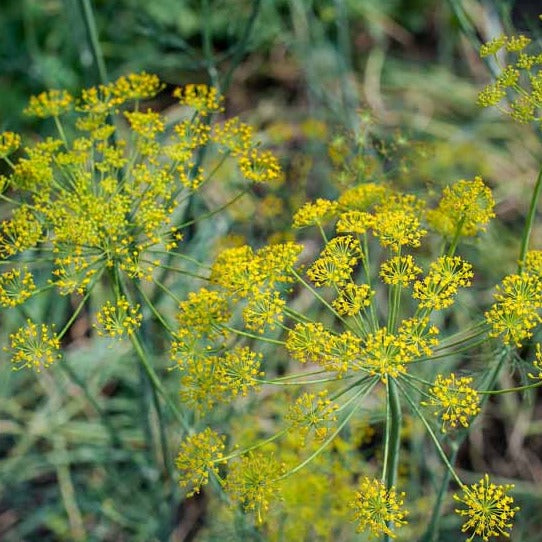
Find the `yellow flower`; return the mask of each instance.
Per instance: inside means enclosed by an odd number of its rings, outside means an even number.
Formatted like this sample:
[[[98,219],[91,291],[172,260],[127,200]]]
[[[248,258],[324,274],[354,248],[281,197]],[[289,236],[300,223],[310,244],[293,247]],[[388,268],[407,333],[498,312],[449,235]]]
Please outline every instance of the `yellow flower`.
[[[372,538],[386,535],[392,538],[397,538],[392,528],[398,528],[406,524],[407,512],[402,509],[405,493],[397,493],[395,487],[387,488],[380,480],[363,477],[360,481],[358,490],[353,501],[349,504],[354,512],[354,520],[358,522],[357,532],[369,531],[369,537]]]
[[[373,297],[375,292],[366,284],[357,285],[353,283],[347,283],[340,288],[338,297],[332,302],[333,308],[341,315],[353,316],[356,315],[370,305],[372,297]]]
[[[110,86],[113,95],[122,101],[147,99],[155,97],[159,92],[165,88],[165,84],[161,83],[158,77],[153,74],[149,74],[145,72],[133,73],[120,77],[113,83]]]
[[[177,456],[175,463],[180,472],[180,478],[179,483],[181,487],[189,487],[188,498],[200,492],[202,486],[207,485],[210,473],[218,475],[218,467],[223,455],[225,447],[224,441],[225,437],[219,435],[208,427],[204,431],[192,435],[186,438],[181,444],[180,450]]]
[[[17,332],[10,334],[10,346],[2,349],[11,354],[11,360],[14,365],[14,371],[26,367],[39,372],[43,369],[48,367],[61,357],[59,350],[60,348],[60,341],[54,330],[54,325],[50,328],[44,324],[38,325],[27,319],[27,326],[20,328]]]
[[[223,97],[219,95],[218,91],[215,87],[210,87],[204,84],[188,84],[183,87],[179,87],[174,90],[173,97],[178,98],[181,105],[185,105],[194,109],[202,116],[206,116],[211,113],[219,112],[223,111]]]
[[[308,362],[317,363],[322,363],[330,353],[333,340],[333,336],[329,331],[325,330],[323,324],[318,322],[314,323],[297,323],[294,327],[288,334],[286,342],[286,348],[292,357],[296,360],[302,363]]]
[[[36,116],[40,118],[56,117],[70,110],[73,104],[73,98],[69,92],[62,90],[51,90],[40,93],[38,96],[32,96],[27,107],[24,111],[25,115]]]
[[[536,348],[535,360],[533,361],[533,365],[536,370],[538,370],[538,374],[534,373],[529,373],[528,377],[539,380],[542,380],[542,348],[540,343],[537,343]]]
[[[416,265],[412,256],[408,255],[406,256],[396,256],[386,261],[381,265],[380,276],[385,284],[394,285],[400,285],[403,287],[407,287],[409,283],[416,279],[416,276],[421,273],[422,270]]]
[[[0,132],[0,159],[6,158],[14,152],[20,147],[21,139],[19,135],[13,132]]]
[[[260,290],[256,289],[249,298],[248,302],[243,312],[243,318],[248,329],[264,333],[266,326],[270,329],[275,329],[277,322],[283,322],[283,317],[282,312],[286,303],[280,296],[280,292],[269,289]]]
[[[366,211],[373,206],[383,201],[390,193],[390,191],[387,187],[373,183],[365,183],[349,189],[342,193],[338,200],[338,205],[341,210],[345,210]]]
[[[314,430],[316,439],[321,440],[325,439],[328,434],[329,429],[329,425],[337,420],[336,412],[338,405],[334,404],[328,397],[328,391],[323,391],[317,394],[313,393],[303,393],[288,410],[286,414],[285,419],[292,424],[292,429],[303,444],[309,432]]]
[[[97,323],[93,326],[97,329],[98,335],[121,339],[126,335],[131,336],[141,324],[143,318],[139,310],[141,306],[137,305],[132,307],[125,297],[120,297],[115,304],[107,301],[96,315]]]
[[[491,537],[498,538],[502,536],[509,538],[509,531],[512,527],[512,521],[515,515],[519,511],[519,507],[512,507],[514,499],[506,494],[515,486],[507,484],[503,486],[490,483],[487,473],[479,482],[467,487],[465,484],[462,488],[463,492],[462,496],[454,495],[456,502],[464,504],[467,508],[458,509],[454,511],[467,519],[462,527],[462,532],[472,531],[473,535],[468,540],[472,540],[475,535],[481,537],[484,542],[489,541]]]
[[[317,287],[335,285],[339,286],[348,280],[355,266],[362,256],[361,246],[358,240],[348,235],[335,237],[327,243],[319,258],[314,262],[307,272],[307,276]]]
[[[486,321],[493,327],[489,335],[493,337],[502,336],[503,341],[507,344],[515,343],[519,347],[524,340],[532,335],[532,330],[542,319],[538,313],[542,307],[542,279],[535,275],[524,273],[520,275],[515,274],[507,276],[503,279],[502,284],[497,286],[494,296],[496,301],[485,314]]]
[[[429,272],[422,281],[417,281],[414,285],[413,297],[420,300],[419,304],[420,308],[427,308],[433,310],[441,310],[453,304],[455,295],[460,287],[469,287],[473,276],[472,267],[469,263],[464,261],[458,256],[451,257],[447,256],[443,256],[430,264]]]
[[[0,275],[0,304],[5,307],[13,307],[23,303],[35,292],[36,288],[32,275],[28,270],[28,266],[20,268],[15,268]]]
[[[480,177],[475,177],[474,181],[461,180],[445,188],[437,208],[428,212],[428,221],[436,230],[449,237],[456,235],[473,236],[479,231],[485,230],[486,225],[495,215],[493,211],[495,203],[490,189],[485,185]]]
[[[374,224],[374,217],[369,213],[361,211],[348,211],[339,215],[339,219],[336,225],[336,229],[337,233],[350,233],[363,234]]]
[[[204,288],[202,288],[197,292],[189,292],[187,300],[183,301],[179,304],[179,310],[176,317],[181,327],[185,328],[198,335],[205,335],[211,337],[220,332],[220,325],[226,323],[231,317],[227,298],[222,293]]]
[[[262,182],[266,182],[270,183],[282,180],[283,176],[282,170],[276,157],[269,151],[257,149],[250,149],[241,155],[238,160],[239,168],[241,172],[246,179],[256,183]]]
[[[308,202],[295,213],[293,219],[293,228],[301,228],[316,225],[323,225],[334,217],[336,213],[337,205],[336,203],[325,199],[320,198],[313,202]]]
[[[226,492],[233,501],[242,504],[245,510],[255,512],[257,523],[261,524],[264,520],[264,515],[274,501],[280,498],[281,490],[280,476],[284,473],[284,465],[280,463],[271,455],[258,452],[251,452],[234,461],[229,466],[229,471],[226,481],[225,488]]]
[[[442,421],[441,431],[445,434],[447,426],[455,429],[459,424],[464,427],[468,427],[470,423],[470,418],[475,417],[480,411],[480,400],[479,395],[475,389],[470,386],[473,380],[471,377],[464,377],[456,378],[455,374],[451,373],[448,378],[439,374],[436,379],[432,387],[429,389],[430,399],[421,403],[423,406],[430,406],[434,408],[434,415],[440,417]]]
[[[386,382],[389,376],[395,378],[401,374],[406,373],[406,363],[412,361],[413,356],[408,354],[405,344],[399,340],[397,336],[387,332],[386,326],[370,334],[365,338],[364,342],[357,365],[359,369],[368,369],[371,375],[379,375],[382,381]]]
[[[501,35],[484,44],[480,48],[480,57],[485,57],[493,55],[499,51],[503,47],[504,47],[507,42],[507,36]]]

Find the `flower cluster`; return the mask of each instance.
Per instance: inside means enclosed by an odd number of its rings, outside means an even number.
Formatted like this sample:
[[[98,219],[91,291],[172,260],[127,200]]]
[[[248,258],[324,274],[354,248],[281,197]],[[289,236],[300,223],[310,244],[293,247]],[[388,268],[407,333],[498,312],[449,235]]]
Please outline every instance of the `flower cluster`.
[[[11,360],[14,365],[13,369],[21,369],[26,367],[39,372],[43,369],[48,367],[61,357],[60,352],[60,340],[52,328],[44,324],[37,324],[28,319],[26,325],[10,335],[10,346],[3,349],[11,355]]]
[[[542,277],[527,272],[509,275],[504,278],[501,284],[497,286],[494,296],[495,302],[485,314],[486,321],[492,326],[491,337],[501,337],[506,344],[522,345],[523,341],[531,337],[534,329],[542,320],[540,313],[542,306]]]
[[[494,83],[488,85],[480,91],[478,98],[478,104],[483,107],[495,106],[513,119],[521,123],[525,123],[541,119],[542,95],[542,71],[540,67],[542,63],[542,54],[535,55],[525,52],[532,40],[523,34],[515,36],[500,36],[483,45],[480,50],[481,57],[498,56],[503,49],[514,56],[514,61],[503,66],[501,62],[497,63],[501,70]],[[501,104],[507,96],[509,100],[509,105],[505,106]]]
[[[513,507],[514,499],[507,494],[514,486],[509,484],[502,486],[490,483],[487,473],[480,481],[470,486],[463,486],[463,492],[462,496],[454,495],[456,502],[464,504],[467,508],[456,509],[457,513],[467,519],[461,528],[463,532],[472,531],[474,535],[480,536],[484,542],[489,541],[491,537],[497,538],[503,536],[509,538],[509,530],[512,526],[512,520],[520,508]]]
[[[200,492],[201,488],[208,483],[210,474],[218,474],[219,463],[223,456],[223,452],[225,448],[224,437],[219,435],[214,431],[207,427],[204,431],[188,436],[181,444],[176,460],[176,466],[180,473],[180,478],[179,482],[182,487],[189,487],[188,497]]]
[[[396,538],[396,533],[391,529],[401,527],[407,523],[406,519],[407,513],[402,507],[404,501],[405,493],[397,493],[396,488],[388,488],[379,480],[364,477],[360,480],[359,488],[351,505],[354,512],[354,518],[358,524],[358,532],[368,531],[371,538],[380,537],[385,534],[391,538]]]
[[[438,375],[432,387],[429,390],[430,400],[422,402],[422,405],[433,407],[435,416],[439,416],[442,421],[441,432],[446,432],[447,425],[454,429],[460,425],[468,428],[471,418],[476,416],[480,411],[480,402],[479,395],[475,389],[471,387],[473,379],[470,377],[464,377],[456,378],[455,374],[451,373],[448,377],[442,375]]]
[[[114,305],[111,301],[107,301],[96,315],[97,324],[94,325],[99,335],[120,339],[134,334],[141,324],[143,318],[139,306],[131,306],[126,297],[119,297]]]

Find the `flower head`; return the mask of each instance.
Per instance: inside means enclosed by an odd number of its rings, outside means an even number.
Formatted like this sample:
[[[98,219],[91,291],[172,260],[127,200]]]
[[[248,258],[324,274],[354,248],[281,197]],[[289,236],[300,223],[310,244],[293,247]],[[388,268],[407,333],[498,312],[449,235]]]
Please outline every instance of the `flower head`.
[[[515,487],[511,485],[496,485],[490,482],[487,473],[480,481],[470,486],[462,486],[463,492],[462,496],[454,495],[454,500],[468,507],[454,510],[461,516],[467,518],[462,527],[462,532],[472,531],[474,535],[480,536],[484,542],[489,541],[491,537],[497,538],[501,536],[510,537],[509,531],[512,527],[512,520],[520,507],[513,507],[514,499],[506,493]]]
[[[407,523],[406,519],[407,513],[402,507],[405,493],[397,493],[395,488],[388,488],[379,480],[363,477],[360,481],[359,487],[354,499],[350,504],[354,512],[354,518],[358,524],[357,532],[361,532],[369,530],[369,538],[379,537],[384,534],[392,538],[396,538],[396,534],[389,526],[399,528]]]
[[[15,370],[27,367],[39,373],[43,368],[47,368],[60,358],[60,341],[53,329],[44,324],[39,325],[27,319],[27,325],[10,335],[10,347],[4,347],[4,351],[11,353],[11,360],[14,365]]]
[[[97,322],[94,327],[98,330],[98,335],[121,339],[126,335],[131,336],[141,324],[143,317],[139,310],[140,305],[132,306],[125,297],[120,297],[115,304],[109,301],[104,304],[96,316]]]
[[[242,504],[245,510],[255,512],[257,523],[263,523],[265,514],[269,509],[272,502],[280,498],[281,486],[279,478],[284,472],[284,465],[278,462],[273,455],[256,452],[251,452],[234,461],[229,466],[229,471],[226,481],[225,488],[226,492],[234,502]]]
[[[180,477],[179,484],[183,487],[189,487],[188,497],[200,492],[202,486],[208,483],[210,473],[218,474],[218,467],[223,455],[223,450],[225,449],[224,438],[208,427],[204,431],[188,436],[182,443],[175,462],[177,468],[180,472]]]
[[[454,429],[459,425],[465,427],[469,426],[471,418],[476,416],[480,411],[480,399],[476,390],[470,386],[473,380],[471,377],[464,377],[456,378],[455,374],[451,373],[448,377],[442,375],[438,375],[432,387],[429,389],[430,399],[421,403],[422,405],[433,407],[435,416],[439,416],[442,421],[442,432],[446,432],[447,425]]]

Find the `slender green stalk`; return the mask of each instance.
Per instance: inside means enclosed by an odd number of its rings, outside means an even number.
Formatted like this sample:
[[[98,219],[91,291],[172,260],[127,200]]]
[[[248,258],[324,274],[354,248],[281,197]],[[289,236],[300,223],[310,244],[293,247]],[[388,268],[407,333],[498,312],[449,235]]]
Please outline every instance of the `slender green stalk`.
[[[356,394],[346,402],[344,406],[354,401],[359,400],[352,408],[342,421],[337,428],[324,442],[318,449],[302,462],[278,478],[280,480],[287,478],[300,470],[315,458],[332,442],[342,429],[348,422],[360,405],[362,399],[369,394],[372,389],[377,383],[377,378],[367,388],[363,388]]]
[[[159,378],[153,368],[136,334],[131,334],[131,341],[152,384],[165,401],[177,421],[187,433],[192,433],[192,429],[182,413],[177,407],[162,384]]]
[[[526,256],[528,248],[531,233],[535,218],[538,202],[540,198],[540,194],[542,193],[542,166],[539,172],[532,195],[529,209],[521,240],[518,268],[518,273],[521,273],[524,269]]]
[[[98,36],[97,28],[92,7],[91,0],[80,0],[80,5],[92,52],[98,75],[100,82],[104,85],[108,83],[108,78],[102,51],[99,41]]]
[[[441,511],[446,493],[451,479],[451,471],[447,469],[443,477],[432,513],[431,520],[423,537],[421,542],[438,542],[439,524],[441,515]],[[499,361],[486,377],[485,387],[489,389],[493,387],[495,383],[509,351],[505,349],[501,354]],[[462,443],[468,434],[468,430],[464,429],[451,444],[452,450],[450,458],[450,462],[453,466]],[[488,395],[481,397],[481,406],[487,401]]]
[[[385,437],[385,451],[383,475],[383,481],[388,489],[396,484],[397,472],[400,448],[400,435],[402,416],[400,402],[395,379],[388,377],[387,386],[386,434]]]
[[[446,455],[438,438],[427,420],[417,405],[403,387],[396,381],[397,386],[405,397],[410,406],[420,419],[431,437],[436,448],[442,460],[458,485],[463,486],[462,482],[456,473],[450,461]]]

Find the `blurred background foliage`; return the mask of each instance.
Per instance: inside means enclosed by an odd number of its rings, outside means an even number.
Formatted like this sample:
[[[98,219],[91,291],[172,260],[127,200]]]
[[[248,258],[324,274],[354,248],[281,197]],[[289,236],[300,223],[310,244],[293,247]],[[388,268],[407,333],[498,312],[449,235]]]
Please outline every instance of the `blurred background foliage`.
[[[539,135],[531,127],[515,125],[492,110],[481,110],[475,105],[477,92],[491,77],[491,67],[478,58],[478,44],[504,32],[524,31],[541,40],[538,1],[410,0],[95,0],[92,4],[100,46],[109,78],[140,70],[158,74],[169,85],[152,106],[176,115],[170,87],[196,81],[217,85],[226,96],[226,116],[238,115],[257,126],[264,143],[274,149],[285,169],[285,184],[254,191],[217,220],[201,224],[185,253],[209,262],[219,248],[246,242],[257,247],[272,236],[289,238],[291,215],[307,198],[334,197],[344,188],[363,181],[387,180],[404,190],[434,194],[449,182],[481,174],[495,191],[498,217],[482,241],[465,248],[477,257],[477,287],[457,310],[454,326],[461,326],[461,312],[490,302],[490,287],[516,266],[518,239],[542,152]],[[55,369],[38,380],[32,375],[11,372],[8,362],[0,364],[0,540],[259,540],[257,533],[204,494],[184,504],[177,487],[162,482],[157,450],[148,448],[157,430],[156,413],[136,371],[129,349],[89,337],[90,315],[83,315],[70,332],[67,361],[71,376]],[[49,134],[50,125],[21,115],[29,96],[50,87],[77,90],[101,81],[84,15],[88,0],[3,0],[0,8],[0,130],[17,130],[29,137]],[[491,401],[481,430],[473,433],[460,452],[459,463],[467,479],[487,470],[515,483],[522,510],[513,533],[514,540],[541,540],[542,406],[539,393],[527,397],[503,396]],[[71,300],[61,307],[44,298],[27,309],[37,318],[59,321]],[[404,438],[411,450],[408,468],[417,473],[426,460],[419,436],[414,430]],[[21,318],[17,312],[3,310],[0,331],[3,341]],[[441,541],[457,540],[458,521],[443,517]],[[352,526],[337,527],[320,539],[355,540]],[[260,420],[281,406],[264,403],[253,415]],[[169,446],[174,454],[180,438],[170,420]],[[422,525],[427,499],[420,485],[418,505]],[[531,237],[541,249],[542,227],[539,220]],[[422,533],[413,526],[403,540],[418,540]],[[164,370],[169,361],[158,350],[155,364]],[[179,383],[174,376],[165,380],[174,397]],[[199,284],[179,285],[181,297]],[[284,533],[269,533],[271,539],[286,540]],[[315,532],[306,532],[300,539],[316,540]]]

